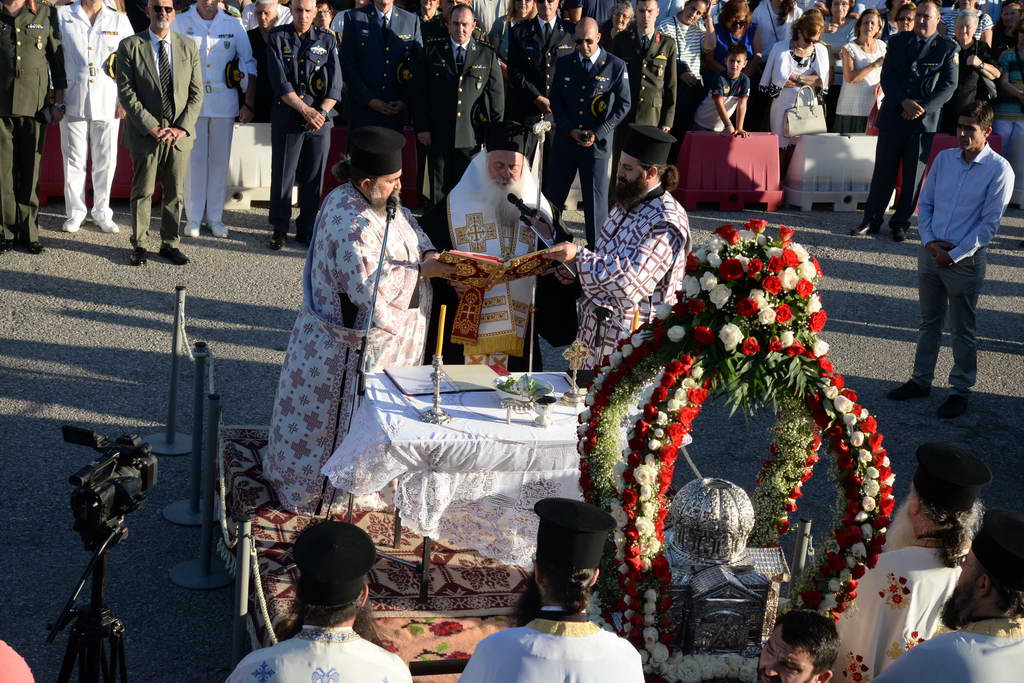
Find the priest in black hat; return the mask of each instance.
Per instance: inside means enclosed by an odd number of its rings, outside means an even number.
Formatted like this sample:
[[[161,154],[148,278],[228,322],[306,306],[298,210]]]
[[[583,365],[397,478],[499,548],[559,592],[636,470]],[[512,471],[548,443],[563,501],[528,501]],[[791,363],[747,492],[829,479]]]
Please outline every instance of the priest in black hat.
[[[942,610],[942,623],[953,632],[936,636],[899,658],[882,676],[875,679],[877,683],[901,683],[905,681],[940,681],[944,683],[1017,683],[1024,679],[1024,515],[1002,510],[991,510],[986,514],[980,531],[974,538],[971,550],[964,562],[956,588]]]
[[[886,533],[885,551],[879,556],[875,567],[862,576],[851,573],[850,579],[858,582],[856,607],[839,622],[840,656],[835,672],[860,673],[868,681],[883,672],[906,650],[929,638],[941,628],[942,606],[953,593],[963,560],[980,523],[983,511],[979,496],[982,487],[991,481],[991,471],[977,456],[957,446],[941,443],[925,443],[916,450],[918,464],[909,496],[890,525],[884,518],[861,526],[861,543],[869,544],[876,534]],[[867,469],[878,481],[892,476],[887,457]],[[872,497],[860,500],[861,515],[873,511],[876,504]],[[868,483],[865,490],[875,490]]]
[[[438,249],[482,254],[506,261],[572,238],[559,226],[558,213],[543,197],[524,153],[528,133],[519,123],[503,122],[490,126],[484,150],[476,155],[452,192],[422,218],[423,228]],[[554,276],[525,277],[481,292],[462,285],[434,280],[434,306],[428,338],[434,339],[439,305],[447,305],[444,360],[448,364],[485,364],[517,371],[528,369],[528,312],[536,280],[536,331],[555,347],[570,344],[577,334],[576,301],[578,288],[561,284]],[[536,217],[525,221],[519,208],[507,199],[511,194],[520,199]],[[540,354],[538,345],[533,370],[540,370]]]
[[[672,306],[681,288],[690,241],[688,218],[684,209],[671,194],[677,187],[678,175],[676,167],[668,163],[668,153],[676,138],[656,127],[631,124],[619,158],[615,189],[616,205],[599,230],[594,251],[570,243],[558,245],[551,251],[554,258],[577,266],[583,293],[584,314],[579,339],[592,350],[588,367],[597,367],[604,356],[614,351],[618,342],[631,334],[635,315],[642,324],[653,319],[659,306]]]
[[[608,535],[615,526],[614,517],[589,503],[561,498],[539,500],[534,509],[539,517],[536,558],[533,576],[519,609],[519,625],[488,636],[478,644],[460,680],[464,683],[549,683],[553,681],[586,681],[590,683],[639,683],[645,680],[640,655],[629,642],[591,622],[587,615],[591,593],[600,573],[598,569]]]
[[[364,127],[350,132],[350,157],[333,168],[343,183],[327,196],[317,217],[303,276],[303,303],[293,327],[276,394],[268,447],[263,458],[264,475],[275,489],[281,507],[296,513],[312,513],[343,498],[325,490],[321,469],[347,433],[358,385],[359,358],[376,283],[377,295],[373,323],[366,346],[368,372],[378,372],[384,368],[419,365],[423,357],[432,292],[427,279],[452,273],[454,267],[437,260],[436,250],[408,210],[400,208],[391,220],[381,272],[377,273],[387,219],[387,203],[399,195],[404,136],[384,127]]]
[[[325,521],[307,528],[299,534],[293,546],[292,555],[299,573],[297,584],[298,631],[291,637],[271,647],[257,650],[246,656],[227,679],[227,683],[251,683],[255,681],[341,681],[358,683],[411,681],[409,670],[402,660],[378,645],[370,608],[367,576],[375,561],[375,546],[367,533],[355,525],[336,521]]]

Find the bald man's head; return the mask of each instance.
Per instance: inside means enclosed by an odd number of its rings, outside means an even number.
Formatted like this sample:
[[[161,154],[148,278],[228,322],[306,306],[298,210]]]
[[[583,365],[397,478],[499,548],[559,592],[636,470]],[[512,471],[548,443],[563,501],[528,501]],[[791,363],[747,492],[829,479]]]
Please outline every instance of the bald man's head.
[[[577,23],[575,34],[578,53],[585,58],[591,58],[598,49],[598,45],[600,38],[599,28],[597,23],[592,17],[586,17]]]

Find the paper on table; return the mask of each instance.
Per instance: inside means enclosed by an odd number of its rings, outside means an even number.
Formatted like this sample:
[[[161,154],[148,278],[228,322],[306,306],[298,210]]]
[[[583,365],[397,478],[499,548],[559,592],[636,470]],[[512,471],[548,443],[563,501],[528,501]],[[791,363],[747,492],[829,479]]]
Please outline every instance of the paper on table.
[[[444,375],[441,385],[441,393],[455,393],[471,391],[493,391],[493,380],[500,375],[488,365],[447,365],[443,367]],[[404,395],[412,396],[433,395],[432,365],[406,367],[385,368],[385,372]]]

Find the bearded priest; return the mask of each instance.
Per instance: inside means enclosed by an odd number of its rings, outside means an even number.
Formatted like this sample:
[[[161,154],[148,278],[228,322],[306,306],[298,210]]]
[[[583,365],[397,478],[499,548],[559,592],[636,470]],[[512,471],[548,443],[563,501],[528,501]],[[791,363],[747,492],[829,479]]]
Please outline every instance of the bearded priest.
[[[577,266],[582,287],[583,317],[579,338],[591,351],[586,367],[596,367],[606,355],[615,350],[618,342],[631,334],[634,317],[643,323],[653,319],[658,304],[672,305],[681,286],[690,245],[690,235],[687,213],[671,194],[678,182],[678,170],[667,162],[669,150],[677,140],[657,127],[631,124],[619,160],[615,188],[616,205],[602,225],[593,251],[570,243],[555,245],[548,254],[552,259]],[[566,281],[562,270],[556,276]]]
[[[940,629],[943,604],[952,595],[961,571],[961,564],[981,520],[982,506],[978,499],[981,488],[991,480],[991,471],[979,458],[960,448],[948,444],[926,443],[917,448],[918,465],[908,499],[899,509],[887,535],[885,551],[878,558],[876,566],[859,579],[858,597],[852,609],[837,625],[840,638],[839,658],[834,667],[838,681],[868,681],[877,677],[907,651],[932,637]]]
[[[387,220],[389,198],[399,195],[404,135],[386,128],[369,126],[351,131],[349,141],[350,157],[335,166],[334,173],[345,182],[326,197],[317,217],[303,276],[304,300],[292,331],[277,390],[267,450],[262,460],[265,477],[275,490],[282,508],[297,513],[315,513],[322,503],[324,479],[320,471],[347,431],[357,392],[361,348],[367,326]],[[365,353],[368,373],[387,367],[419,365],[423,355],[432,292],[425,279],[454,273],[454,266],[438,262],[436,250],[406,208],[396,212],[390,226]]]
[[[484,150],[476,155],[455,188],[420,220],[423,228],[437,249],[469,252],[496,257],[504,261],[544,249],[547,245],[538,238],[538,232],[550,244],[572,239],[560,225],[557,212],[539,192],[537,182],[524,155],[527,131],[515,122],[499,122],[490,127]],[[482,293],[460,283],[434,280],[434,306],[427,338],[435,339],[438,310],[443,303],[457,314],[447,316],[444,338],[453,342],[445,345],[444,360],[447,364],[485,364],[515,371],[526,371],[529,310],[535,281],[537,307],[535,313],[537,333],[554,346],[568,345],[576,337],[578,287],[563,284],[552,275],[525,277],[495,286]],[[507,199],[511,193],[537,214],[530,225],[523,220],[520,209]],[[538,349],[532,370],[540,370],[540,354]]]

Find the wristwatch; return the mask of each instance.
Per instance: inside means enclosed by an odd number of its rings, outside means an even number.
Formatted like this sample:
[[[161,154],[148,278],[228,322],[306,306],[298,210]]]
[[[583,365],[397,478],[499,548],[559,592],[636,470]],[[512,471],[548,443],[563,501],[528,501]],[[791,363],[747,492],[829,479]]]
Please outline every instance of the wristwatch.
[[[54,103],[52,106],[57,109],[61,111],[62,113],[66,111],[66,107],[65,103]]]

